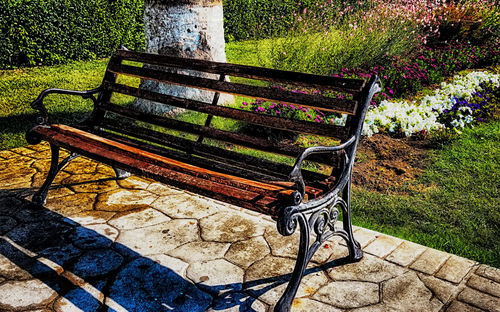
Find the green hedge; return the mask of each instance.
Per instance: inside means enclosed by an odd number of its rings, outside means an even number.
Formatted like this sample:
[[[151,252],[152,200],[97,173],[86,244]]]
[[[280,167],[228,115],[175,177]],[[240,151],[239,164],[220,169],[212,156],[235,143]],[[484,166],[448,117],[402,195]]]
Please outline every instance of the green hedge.
[[[24,65],[55,64],[70,60],[88,59],[99,57],[109,56],[118,46],[123,45],[135,49],[142,49],[144,45],[143,22],[143,0],[2,0],[0,4],[0,67],[5,68]]]
[[[316,14],[317,18],[326,21],[330,18],[338,14],[338,7],[345,7],[345,0],[278,0],[274,1],[268,0],[223,0],[224,10],[224,20],[226,41],[267,38],[284,35],[291,27],[295,18],[293,13],[300,14],[306,9],[310,17]],[[362,0],[360,1],[352,1],[348,4],[356,10],[361,7],[367,7],[371,0]]]

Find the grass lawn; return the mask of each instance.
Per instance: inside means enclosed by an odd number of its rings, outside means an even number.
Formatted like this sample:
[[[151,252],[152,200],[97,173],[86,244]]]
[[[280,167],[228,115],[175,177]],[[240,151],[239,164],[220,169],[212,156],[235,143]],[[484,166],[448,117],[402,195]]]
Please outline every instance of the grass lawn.
[[[495,266],[500,268],[500,204],[499,199],[500,173],[500,120],[488,124],[465,130],[462,136],[451,143],[435,148],[432,153],[432,162],[421,177],[404,188],[407,195],[389,195],[366,190],[361,187],[354,190],[354,224],[383,232]],[[7,149],[25,145],[24,134],[36,121],[36,112],[28,106],[44,88],[55,87],[80,90],[87,90],[99,86],[108,60],[95,61],[77,62],[59,66],[0,71],[0,149]],[[45,102],[55,119],[71,122],[83,119],[90,111],[92,103],[77,97],[54,95],[47,98]],[[252,42],[227,44],[228,61],[247,64],[264,64],[255,52],[257,45]]]
[[[500,181],[500,120],[487,124],[464,130],[462,135],[455,141],[432,150],[431,164],[421,177],[407,186],[408,196],[383,194],[358,188],[353,193],[353,223],[365,227],[403,238],[425,245],[495,266],[500,268],[500,199],[499,195]]]

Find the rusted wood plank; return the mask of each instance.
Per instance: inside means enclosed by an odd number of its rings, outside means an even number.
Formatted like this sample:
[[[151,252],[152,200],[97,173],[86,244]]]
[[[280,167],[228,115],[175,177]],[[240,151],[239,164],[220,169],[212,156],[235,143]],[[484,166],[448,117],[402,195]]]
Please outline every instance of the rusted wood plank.
[[[292,169],[292,166],[267,160],[236,152],[226,149],[204,144],[183,138],[132,125],[124,122],[118,123],[112,120],[108,120],[102,125],[104,129],[108,129],[131,137],[135,137],[141,140],[151,142],[197,155],[207,158],[213,159],[230,166],[239,167],[244,167],[254,171],[258,171],[264,174],[275,177],[277,179],[286,180]],[[328,179],[328,176],[317,173],[305,169],[302,171],[305,181],[322,181]]]
[[[121,143],[169,158],[187,163],[195,166],[225,174],[227,174],[272,185],[281,186],[284,190],[278,192],[289,195],[295,188],[295,183],[277,180],[276,176],[267,175],[262,172],[258,172],[256,168],[252,168],[248,166],[242,167],[216,161],[212,158],[198,157],[192,155],[169,149],[164,149],[157,146],[151,145],[141,141],[121,136],[111,133],[101,133],[102,137]],[[321,195],[326,189],[323,184],[318,187],[306,186],[306,192],[309,198],[315,198]],[[254,187],[246,184],[243,188],[260,194],[278,196],[275,192]],[[221,182],[217,178],[205,177],[209,180],[217,182]],[[236,186],[241,188],[241,185]]]
[[[226,163],[216,161],[216,160],[190,154],[178,150],[170,149],[166,149],[159,146],[153,145],[135,138],[127,137],[118,134],[107,132],[102,132],[98,134],[105,138],[143,150],[176,160],[180,161],[199,167],[210,170],[213,170],[222,173],[234,175],[245,178],[262,182],[275,180],[278,179],[274,176],[267,175],[263,173],[236,166]]]
[[[186,173],[201,178],[239,187],[243,189],[247,186],[252,187],[254,192],[258,189],[270,192],[282,192],[286,187],[241,178],[236,176],[225,174],[215,171],[206,169],[153,153],[125,144],[104,138],[100,136],[74,128],[64,125],[52,125],[51,128],[60,133],[78,139],[83,142],[87,142],[91,144],[100,146],[111,151],[116,151],[144,161],[151,162],[164,166],[170,169]]]
[[[239,145],[273,153],[296,157],[302,153],[304,149],[296,145],[280,143],[274,143],[267,140],[246,135],[217,129],[189,123],[174,119],[166,118],[160,116],[150,115],[117,105],[109,103],[105,107],[106,110],[128,117],[145,122],[160,126],[210,138]]]
[[[293,131],[303,133],[312,134],[342,139],[346,139],[347,131],[345,127],[305,121],[299,120],[294,120],[281,117],[261,114],[228,107],[212,105],[203,102],[176,97],[120,84],[104,82],[104,87],[108,90],[169,105],[177,107],[222,117],[245,121],[252,124],[264,126],[272,128]]]
[[[234,76],[265,81],[300,85],[305,87],[321,89],[328,89],[340,91],[355,92],[361,91],[365,84],[365,80],[326,76],[264,68],[226,63],[215,62],[203,60],[190,59],[161,55],[121,50],[116,54],[125,59],[155,65],[166,66],[200,71],[217,74],[223,72],[230,76]]]
[[[159,70],[148,68],[142,68],[133,66],[118,64],[113,64],[107,69],[116,74],[120,74],[167,83],[202,89],[203,90],[222,92],[230,94],[281,102],[282,103],[299,105],[329,111],[348,114],[356,113],[357,101],[351,100],[346,100],[292,92],[275,88],[253,86],[239,83],[235,83],[191,76],[177,73],[171,73]]]
[[[217,199],[277,217],[277,199],[257,193],[249,191],[229,185],[215,182],[181,172],[173,170],[155,163],[151,163],[127,154],[118,152],[99,145],[87,142],[73,136],[69,136],[47,127],[38,127],[34,129],[48,141],[52,143],[91,158],[123,169],[137,174],[152,178],[158,181],[173,185]]]

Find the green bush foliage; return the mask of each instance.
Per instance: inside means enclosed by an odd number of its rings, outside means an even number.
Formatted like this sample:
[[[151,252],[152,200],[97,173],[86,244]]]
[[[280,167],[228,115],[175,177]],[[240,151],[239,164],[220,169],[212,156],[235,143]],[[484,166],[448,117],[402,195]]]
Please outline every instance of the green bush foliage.
[[[0,68],[31,65],[49,65],[71,60],[89,59],[108,56],[119,46],[123,45],[135,49],[140,49],[144,47],[143,20],[143,0],[2,0],[0,4]]]
[[[341,8],[345,2],[341,0],[304,0],[300,1],[292,0],[281,0],[277,1],[261,0],[224,0],[224,22],[226,41],[233,41],[268,38],[285,35],[293,25],[297,16],[307,11],[313,15],[321,16],[326,21],[334,18],[338,18],[340,10],[326,10],[326,8]],[[351,1],[350,7],[355,10],[365,7],[372,0],[362,0],[358,1]]]

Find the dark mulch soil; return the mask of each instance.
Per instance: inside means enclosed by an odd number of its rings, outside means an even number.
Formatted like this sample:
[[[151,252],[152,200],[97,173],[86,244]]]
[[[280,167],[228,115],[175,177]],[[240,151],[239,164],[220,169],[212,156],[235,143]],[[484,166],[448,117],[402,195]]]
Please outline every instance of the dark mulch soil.
[[[353,185],[375,191],[397,193],[405,193],[401,187],[416,179],[430,163],[429,154],[431,147],[428,140],[407,138],[395,138],[380,134],[367,138],[363,138],[358,148],[357,157],[353,172]]]

